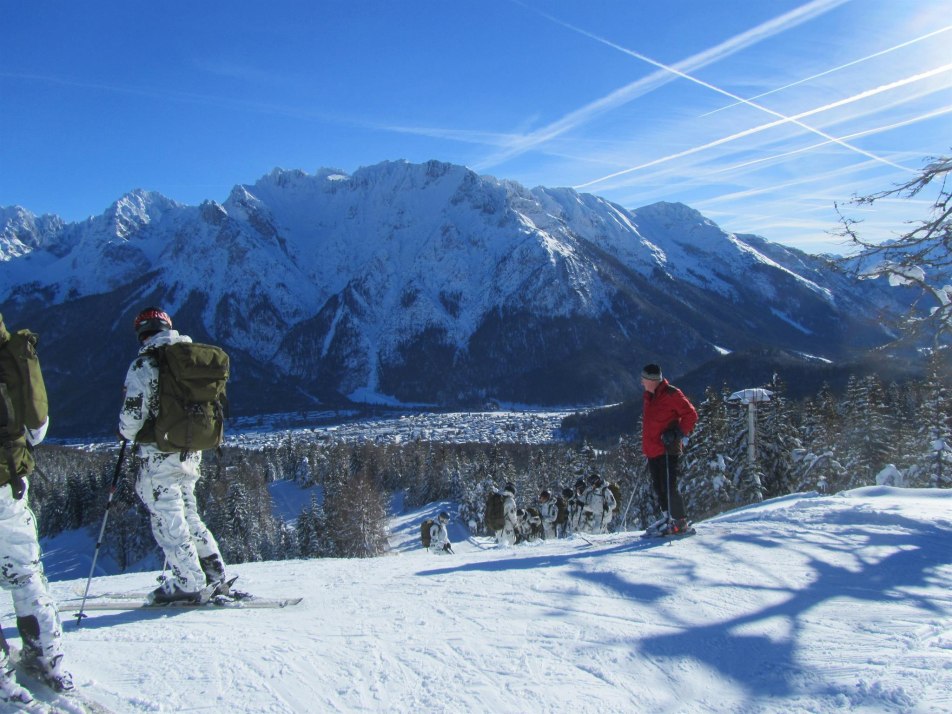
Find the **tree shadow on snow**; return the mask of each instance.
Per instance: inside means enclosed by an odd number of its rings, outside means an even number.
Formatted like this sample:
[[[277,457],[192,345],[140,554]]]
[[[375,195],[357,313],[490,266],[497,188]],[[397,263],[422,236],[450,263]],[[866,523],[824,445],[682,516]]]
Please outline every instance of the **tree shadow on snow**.
[[[642,657],[698,660],[753,696],[782,696],[804,690],[805,682],[826,682],[824,671],[804,671],[800,641],[813,610],[831,601],[848,598],[856,602],[855,612],[861,612],[864,603],[902,602],[944,616],[945,609],[927,596],[912,592],[917,588],[952,587],[952,581],[938,582],[938,567],[950,564],[950,531],[897,515],[847,512],[842,514],[826,514],[823,523],[806,523],[798,534],[734,532],[729,527],[682,543],[697,544],[689,547],[723,550],[735,543],[767,549],[782,548],[802,552],[817,551],[819,557],[808,557],[804,564],[814,577],[801,588],[769,583],[773,567],[783,568],[781,561],[765,561],[767,583],[712,582],[712,572],[697,559],[683,558],[679,542],[669,543],[675,547],[658,549],[659,543],[638,538],[605,547],[582,547],[574,552],[503,558],[428,569],[416,574],[425,577],[467,572],[494,572],[570,566],[571,576],[594,583],[623,597],[642,603],[658,603],[661,599],[679,598],[681,588],[697,587],[713,591],[720,588],[737,591],[736,604],[749,601],[743,594],[770,591],[783,601],[709,624],[679,623],[679,630],[634,639],[633,646]],[[584,562],[611,554],[642,552],[671,561],[663,582],[658,584],[656,568],[651,582],[637,581],[637,575],[628,570],[625,578],[616,573],[585,569]],[[823,553],[850,554],[849,568],[821,560]],[[790,624],[786,635],[777,638],[776,618]],[[834,697],[844,694],[843,689],[827,683],[827,695]],[[888,555],[878,556],[882,549],[892,549]],[[771,632],[772,636],[758,633],[758,629]],[[667,612],[661,619],[676,618]]]
[[[425,577],[464,572],[495,572],[511,570],[530,570],[548,567],[562,567],[574,561],[597,559],[606,555],[653,549],[666,543],[660,539],[645,540],[636,534],[632,534],[631,539],[616,545],[607,545],[600,547],[598,543],[591,545],[583,543],[576,551],[567,553],[547,553],[537,556],[507,557],[491,560],[472,562],[418,571],[417,575]],[[503,554],[509,550],[504,548],[498,548],[491,551]],[[518,549],[522,546],[513,546]]]
[[[936,587],[936,568],[949,563],[949,531],[906,520],[907,533],[878,533],[868,527],[842,525],[834,532],[805,531],[799,538],[826,549],[848,551],[856,557],[860,567],[842,567],[812,557],[806,562],[816,576],[809,585],[799,589],[778,587],[769,589],[789,594],[782,602],[706,625],[685,625],[683,630],[645,637],[637,641],[636,647],[642,655],[677,659],[692,658],[700,661],[754,695],[784,696],[798,691],[797,682],[804,682],[804,664],[798,660],[799,640],[811,611],[831,600],[849,598],[857,601],[856,611],[860,613],[863,603],[902,601],[925,610],[943,614],[945,608],[928,598],[911,593],[909,588]],[[789,635],[781,639],[750,633],[761,625],[766,629],[776,629],[767,622],[778,617],[789,623]],[[899,548],[883,558],[863,557],[857,551],[867,548],[874,549],[886,547]],[[745,543],[772,549],[780,544],[770,538],[744,539]],[[734,585],[724,585],[741,591],[760,590],[763,586]],[[806,680],[823,681],[823,672],[807,673]],[[827,694],[834,696],[843,692],[829,685]],[[734,539],[727,535],[721,543]],[[857,546],[857,538],[866,542]]]

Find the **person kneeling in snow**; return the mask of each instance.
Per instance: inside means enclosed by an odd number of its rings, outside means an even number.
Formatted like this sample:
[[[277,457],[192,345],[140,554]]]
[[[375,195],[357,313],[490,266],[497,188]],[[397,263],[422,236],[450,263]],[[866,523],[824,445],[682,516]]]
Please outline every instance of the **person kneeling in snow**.
[[[440,555],[454,553],[451,542],[450,542],[446,525],[450,519],[449,514],[444,511],[439,514],[438,518],[434,521],[430,527],[430,552]]]

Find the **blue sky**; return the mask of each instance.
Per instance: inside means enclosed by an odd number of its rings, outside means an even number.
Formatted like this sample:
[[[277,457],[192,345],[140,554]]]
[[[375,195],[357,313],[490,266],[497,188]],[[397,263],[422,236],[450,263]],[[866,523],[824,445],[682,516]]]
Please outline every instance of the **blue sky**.
[[[132,188],[154,190],[185,204],[225,199],[234,184],[251,183],[275,167],[313,172],[324,166],[351,171],[384,160],[445,160],[530,186],[572,186],[634,208],[661,200],[687,203],[730,231],[753,233],[812,252],[839,251],[834,204],[895,185],[912,176],[928,157],[952,152],[952,7],[949,0],[562,0],[455,0],[246,2],[42,1],[0,0],[0,206],[15,205],[77,221],[100,212]],[[883,237],[902,229],[901,221],[925,216],[925,198],[859,214],[867,235]]]

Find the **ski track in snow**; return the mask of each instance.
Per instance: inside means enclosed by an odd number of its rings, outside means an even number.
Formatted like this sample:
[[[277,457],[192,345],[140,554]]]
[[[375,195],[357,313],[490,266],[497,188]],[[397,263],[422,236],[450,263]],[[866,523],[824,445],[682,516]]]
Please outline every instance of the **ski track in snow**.
[[[234,565],[241,587],[262,596],[304,596],[302,604],[283,610],[214,610],[167,612],[91,612],[81,628],[65,621],[69,666],[86,693],[118,712],[217,712],[283,714],[305,712],[669,712],[952,712],[952,491],[870,488],[833,496],[801,494],[735,510],[698,524],[698,536],[676,541],[645,540],[633,532],[503,548],[466,540],[461,524],[450,523],[457,556],[430,555],[417,546],[419,521],[449,506],[444,502],[394,517],[391,526],[392,555],[366,560],[328,559]],[[145,590],[153,584],[154,572],[96,578],[91,592]],[[74,598],[84,579],[52,582],[57,599]],[[3,607],[6,638],[17,641],[10,601]]]

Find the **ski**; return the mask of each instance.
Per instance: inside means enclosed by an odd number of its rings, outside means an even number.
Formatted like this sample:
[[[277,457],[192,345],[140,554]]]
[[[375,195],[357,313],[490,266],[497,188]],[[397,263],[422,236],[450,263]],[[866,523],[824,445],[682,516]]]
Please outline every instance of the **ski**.
[[[58,711],[53,709],[48,704],[35,698],[28,702],[24,702],[16,700],[12,700],[0,699],[0,707],[3,707],[3,711],[18,712],[25,712],[31,714],[53,714]]]
[[[671,534],[667,534],[660,532],[651,532],[647,531],[640,536],[645,539],[670,540],[676,540],[695,535],[697,532],[693,526],[690,526],[682,532]]]
[[[589,546],[594,547],[595,543],[587,537],[580,532],[576,532],[571,535],[582,540]]]
[[[198,602],[181,601],[168,603],[149,603],[144,598],[100,599],[88,601],[83,609],[87,611],[107,611],[140,610],[147,611],[238,609],[280,609],[297,605],[302,601],[303,597],[289,598],[261,598],[257,597],[234,600],[218,596],[204,603]],[[79,612],[82,603],[66,602],[59,605],[60,612]]]
[[[110,591],[85,595],[87,600],[145,600],[150,595],[150,591],[141,591],[132,590],[128,591]],[[256,599],[256,596],[244,591],[230,589],[239,576],[234,576],[227,581],[227,587],[230,593],[225,597],[232,600],[247,600]],[[63,602],[68,602],[74,600],[71,598]],[[81,592],[76,593],[81,596]]]
[[[51,708],[49,704],[35,698],[28,702],[23,702],[18,700],[0,699],[0,708],[5,712],[26,712],[32,714],[51,714],[57,710]]]
[[[29,690],[34,697],[32,702],[25,704],[17,702],[3,702],[17,707],[16,711],[64,714],[115,714],[115,712],[99,702],[86,695],[78,686],[67,692],[59,692],[52,688],[34,668],[27,665],[21,660],[21,652],[18,648],[10,647],[10,659],[16,669],[16,676],[21,685]]]
[[[479,539],[473,536],[467,537],[467,541],[482,550],[490,550],[496,548],[498,544],[492,538],[484,540]]]

